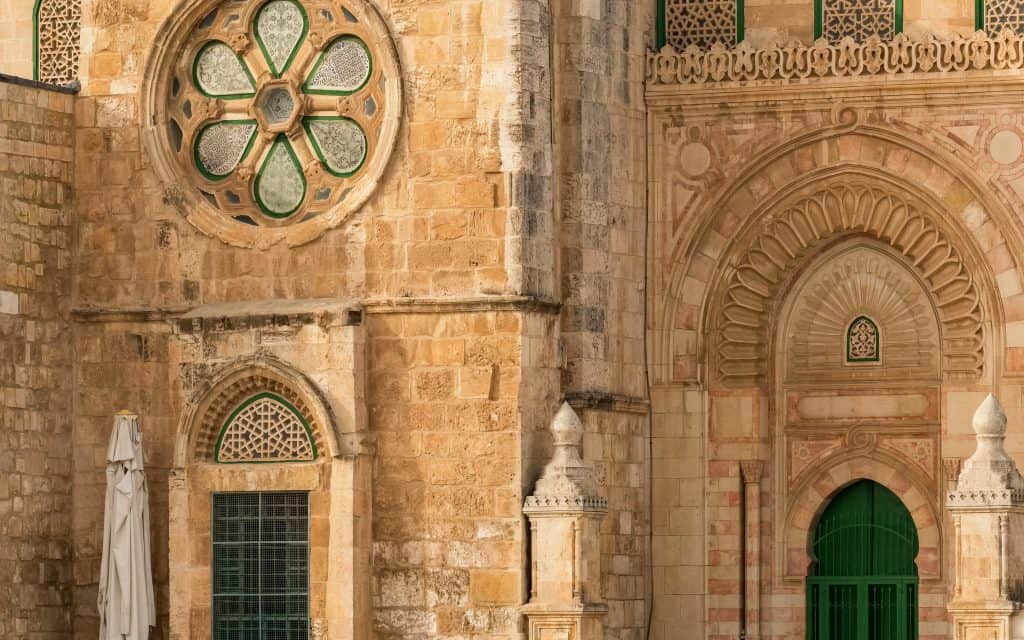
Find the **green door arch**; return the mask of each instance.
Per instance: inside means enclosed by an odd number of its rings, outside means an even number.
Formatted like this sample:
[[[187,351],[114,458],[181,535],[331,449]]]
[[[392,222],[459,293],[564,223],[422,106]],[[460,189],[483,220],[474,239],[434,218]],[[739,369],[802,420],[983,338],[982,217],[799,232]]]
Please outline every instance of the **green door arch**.
[[[814,531],[812,541],[812,566],[807,582],[807,640],[918,640],[918,577],[915,561],[919,546],[916,527],[908,510],[898,497],[884,486],[868,480],[861,480],[842,490],[828,504]]]

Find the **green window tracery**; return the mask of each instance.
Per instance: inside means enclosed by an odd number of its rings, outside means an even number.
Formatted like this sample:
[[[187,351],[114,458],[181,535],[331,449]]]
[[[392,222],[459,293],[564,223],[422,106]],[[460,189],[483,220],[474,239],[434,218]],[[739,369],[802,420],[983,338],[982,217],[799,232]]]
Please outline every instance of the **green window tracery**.
[[[317,449],[309,423],[290,402],[277,394],[267,392],[257,394],[242,402],[229,416],[220,431],[214,450],[214,460],[219,463],[279,462],[311,461],[317,458]]]

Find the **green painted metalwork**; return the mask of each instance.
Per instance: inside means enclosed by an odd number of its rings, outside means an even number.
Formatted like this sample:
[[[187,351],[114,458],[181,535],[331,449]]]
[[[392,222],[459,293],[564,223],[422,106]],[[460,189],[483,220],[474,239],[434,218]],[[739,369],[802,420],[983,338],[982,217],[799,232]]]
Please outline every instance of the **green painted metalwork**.
[[[915,561],[919,546],[916,527],[909,512],[897,496],[883,486],[863,479],[848,487],[834,497],[820,518],[812,542],[813,565],[807,581],[807,639],[812,640],[917,640],[917,600],[918,578]]]
[[[212,636],[214,640],[309,640],[309,592],[308,494],[300,492],[269,492],[265,493],[219,493],[212,496],[213,561]]]

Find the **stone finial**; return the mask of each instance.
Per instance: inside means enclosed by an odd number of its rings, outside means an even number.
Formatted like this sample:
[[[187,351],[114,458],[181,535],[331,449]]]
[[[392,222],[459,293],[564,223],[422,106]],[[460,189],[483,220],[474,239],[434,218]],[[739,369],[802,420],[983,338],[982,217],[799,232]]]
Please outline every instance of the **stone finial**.
[[[568,403],[563,404],[552,420],[551,428],[553,436],[554,452],[536,485],[532,496],[527,498],[525,507],[529,510],[562,510],[607,511],[607,500],[599,495],[599,486],[592,469],[582,458],[583,425],[579,417]]]
[[[990,394],[978,408],[973,418],[973,428],[976,434],[977,447],[973,455],[963,463],[955,491],[950,494],[950,504],[1024,504],[1024,479],[1012,459],[1005,451],[1004,444],[1007,425],[1007,418],[1003,409],[994,395]]]
[[[1007,422],[1007,418],[1003,409],[998,400],[993,394],[989,394],[976,411],[973,417],[972,425],[975,432],[979,437],[996,437],[1002,440],[1005,435]]]

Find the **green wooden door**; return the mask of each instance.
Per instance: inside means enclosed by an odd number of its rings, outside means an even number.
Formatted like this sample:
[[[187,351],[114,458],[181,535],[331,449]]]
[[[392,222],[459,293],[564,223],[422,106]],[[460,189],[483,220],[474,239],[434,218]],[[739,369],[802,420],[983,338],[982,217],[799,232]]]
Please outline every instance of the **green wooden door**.
[[[813,563],[807,582],[807,639],[812,640],[917,640],[917,625],[918,581],[915,559],[919,548],[916,528],[909,512],[897,496],[883,486],[868,480],[862,480],[846,488],[834,497],[822,515],[813,535],[812,547]]]

